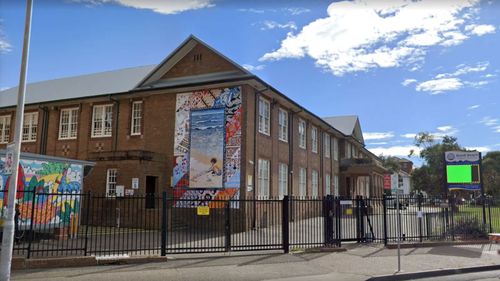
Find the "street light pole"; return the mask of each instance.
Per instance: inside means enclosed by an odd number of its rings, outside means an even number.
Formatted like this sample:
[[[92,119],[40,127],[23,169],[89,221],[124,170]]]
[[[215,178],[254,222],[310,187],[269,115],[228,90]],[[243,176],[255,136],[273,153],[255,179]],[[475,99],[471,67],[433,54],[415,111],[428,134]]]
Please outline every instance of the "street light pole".
[[[10,280],[13,247],[15,227],[14,223],[15,207],[15,203],[18,180],[18,170],[21,146],[24,109],[28,60],[31,27],[32,5],[32,0],[27,0],[26,14],[22,58],[17,104],[16,115],[16,121],[14,135],[14,150],[13,157],[12,172],[9,185],[7,213],[4,219],[3,229],[2,248],[0,259],[0,280]]]

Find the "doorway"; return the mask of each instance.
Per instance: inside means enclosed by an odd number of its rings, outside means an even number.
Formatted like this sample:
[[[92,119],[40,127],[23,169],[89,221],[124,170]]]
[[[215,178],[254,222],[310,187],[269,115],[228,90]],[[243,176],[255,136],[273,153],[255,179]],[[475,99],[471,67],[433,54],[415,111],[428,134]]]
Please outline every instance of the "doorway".
[[[155,209],[156,207],[155,200],[157,189],[157,177],[155,176],[146,176],[146,189],[145,204],[145,208],[148,209]]]

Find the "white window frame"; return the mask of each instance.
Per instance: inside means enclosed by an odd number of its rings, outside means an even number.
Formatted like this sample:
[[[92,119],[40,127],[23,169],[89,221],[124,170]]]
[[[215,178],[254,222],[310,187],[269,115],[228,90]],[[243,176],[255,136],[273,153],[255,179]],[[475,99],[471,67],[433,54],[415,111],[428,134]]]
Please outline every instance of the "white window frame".
[[[30,112],[25,114],[24,113],[22,142],[36,142],[37,136],[38,116],[38,112]]]
[[[279,108],[279,133],[279,140],[284,142],[288,142],[288,112],[285,110],[281,108]]]
[[[11,115],[3,115],[1,116],[0,117],[0,144],[4,144],[9,143],[10,139],[10,131],[11,119]]]
[[[319,192],[319,175],[318,171],[314,170],[312,170],[311,177],[311,197],[314,198],[318,198]]]
[[[311,132],[311,150],[313,153],[317,153],[318,151],[318,131],[317,127],[313,126],[312,125]]]
[[[270,194],[270,161],[265,159],[259,159],[258,162],[258,187],[259,189],[258,198],[263,199],[268,199]]]
[[[270,136],[270,116],[271,112],[270,103],[267,99],[261,97],[260,99],[259,97],[259,105],[258,103],[259,109],[259,120],[258,129],[260,133]]]
[[[346,141],[345,156],[346,159],[348,159],[352,158],[352,146],[350,142]]]
[[[58,135],[59,140],[77,139],[78,125],[78,119],[79,107],[74,107],[72,108],[67,108],[61,109],[60,113],[59,132],[59,137]],[[63,118],[65,114],[67,114],[67,118]]]
[[[298,122],[299,144],[299,147],[306,150],[307,146],[306,142],[307,138],[307,126],[305,120],[301,119],[299,119]]]
[[[143,105],[143,101],[133,101],[131,105],[131,118],[130,135],[133,136],[141,135],[142,133],[142,119]]]
[[[328,133],[324,133],[324,154],[326,158],[330,158],[331,152],[331,138],[329,134]]]
[[[299,195],[300,197],[304,197],[307,196],[307,172],[305,168],[300,168],[299,171]]]
[[[113,104],[104,104],[102,105],[94,105],[93,107],[91,135],[92,138],[108,137],[112,137],[113,125]],[[96,120],[98,114],[102,116],[99,116],[101,120]],[[95,126],[99,124],[99,128]],[[109,127],[106,125],[109,124]]]
[[[107,169],[106,176],[106,197],[116,197],[116,191],[117,181],[118,169],[114,168],[109,168],[111,169]]]
[[[336,161],[340,160],[339,159],[339,145],[338,147],[339,142],[337,138],[335,136],[333,139],[333,159]]]
[[[325,197],[326,195],[330,195],[332,194],[331,185],[331,177],[330,173],[326,173],[325,176]]]
[[[278,195],[281,200],[284,197],[282,196],[288,195],[288,165],[287,165],[283,163],[279,163],[279,180],[278,178],[279,188]]]

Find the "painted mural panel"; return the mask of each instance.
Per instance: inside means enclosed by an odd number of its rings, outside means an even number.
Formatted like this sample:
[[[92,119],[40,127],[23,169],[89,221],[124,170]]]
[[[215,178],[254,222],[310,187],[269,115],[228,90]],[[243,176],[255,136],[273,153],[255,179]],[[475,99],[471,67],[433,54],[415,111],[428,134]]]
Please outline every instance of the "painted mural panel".
[[[190,122],[190,138],[189,163],[190,167],[189,172],[190,177],[189,184],[190,188],[223,188],[223,168],[220,164],[224,162],[225,132],[225,119],[224,108],[218,109],[212,109],[191,111]]]
[[[177,204],[178,207],[193,207],[197,204],[209,205],[211,200],[221,198],[232,198],[239,195],[240,181],[241,155],[241,91],[239,87],[214,89],[178,94],[176,102],[176,117],[174,141],[174,161],[173,176],[174,196],[183,199],[191,199],[204,200],[197,203],[184,201]],[[211,121],[223,121],[223,126],[207,130],[200,130],[210,119],[210,115],[217,118]],[[216,154],[221,160],[216,158],[215,165],[210,154]],[[213,191],[207,188],[224,187]],[[224,137],[220,138],[222,132]]]
[[[78,224],[78,219],[80,208],[80,197],[77,195],[83,191],[81,186],[83,173],[83,169],[82,165],[29,159],[21,159],[18,171],[19,188],[15,198],[20,210],[20,225],[30,225],[32,209],[33,205],[35,207],[33,224],[35,228],[40,225],[55,224],[62,226],[66,226]],[[4,207],[8,205],[8,187],[11,177],[3,173],[4,162],[4,158],[0,158],[0,210],[4,211]],[[33,192],[35,191],[42,196],[37,195],[35,204],[33,204]]]

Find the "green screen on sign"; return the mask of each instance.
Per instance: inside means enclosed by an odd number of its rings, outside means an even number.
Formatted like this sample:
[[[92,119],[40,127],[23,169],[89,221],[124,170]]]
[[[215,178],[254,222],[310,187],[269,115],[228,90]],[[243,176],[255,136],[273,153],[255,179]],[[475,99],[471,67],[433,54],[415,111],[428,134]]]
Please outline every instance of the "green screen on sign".
[[[446,167],[447,169],[447,175],[448,183],[472,183],[472,165],[450,165]]]

